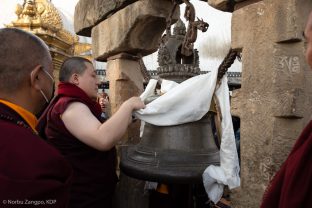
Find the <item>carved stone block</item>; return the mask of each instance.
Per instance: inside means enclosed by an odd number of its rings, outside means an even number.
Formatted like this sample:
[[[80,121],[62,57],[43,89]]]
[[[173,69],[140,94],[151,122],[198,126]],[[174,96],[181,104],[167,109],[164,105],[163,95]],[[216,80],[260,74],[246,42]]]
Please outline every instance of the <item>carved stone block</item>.
[[[267,26],[267,22],[269,22],[268,17],[269,19],[269,10],[265,2],[259,2],[257,3],[251,4],[240,9],[234,11],[232,18],[232,25],[231,29],[232,39],[231,46],[233,49],[237,49],[242,48],[246,45],[252,44],[254,41],[254,34],[260,35],[264,33]]]
[[[233,111],[241,116],[241,174],[242,180],[241,189],[232,196],[234,207],[259,207],[261,202],[264,190],[277,169],[286,158],[297,137],[311,115],[312,110],[311,103],[312,99],[311,71],[305,62],[304,55],[304,42],[299,39],[294,38],[304,26],[298,26],[307,20],[307,10],[311,10],[312,2],[305,0],[299,2],[294,0],[278,0],[274,1],[266,0],[261,1],[249,0],[236,5],[245,5],[234,11],[232,18],[232,48],[242,48],[242,59],[243,63],[242,76],[242,87],[232,100],[234,107]],[[286,14],[298,17],[295,29],[288,18]],[[301,10],[304,14],[296,16]]]
[[[94,26],[105,19],[110,15],[132,3],[138,0],[79,0],[75,8],[74,21],[74,27],[76,34],[80,35],[85,36],[91,37],[91,30],[93,26]]]
[[[287,157],[293,146],[302,129],[305,124],[305,122],[301,119],[275,118],[273,128],[273,134],[271,143],[272,145],[272,152],[274,152],[271,157],[272,157],[272,162],[270,178],[267,179],[267,181],[271,181],[270,180],[274,174],[280,167]]]
[[[294,5],[296,1],[294,0],[286,0],[282,1],[273,1],[274,7],[279,8],[277,12],[272,12],[273,27],[274,27],[276,31],[275,36],[275,42],[297,42],[303,40],[302,32],[304,31],[306,20],[301,17],[309,15],[310,10],[310,6],[312,5],[311,1],[305,0],[299,2],[295,7]]]
[[[274,45],[273,55],[274,61],[273,89],[274,105],[274,116],[279,117],[300,118],[304,117],[304,112],[307,110],[304,103],[305,95],[304,87],[302,84],[305,74],[304,67],[307,67],[305,60],[304,54],[301,52],[304,46],[302,41],[298,43],[278,44]]]
[[[144,56],[155,52],[158,48],[160,38],[165,29],[166,23],[166,18],[170,15],[173,5],[171,1],[163,0],[153,1],[155,0],[141,0],[130,5],[116,13],[96,26],[92,30],[92,47],[93,55],[97,60],[104,61],[109,57],[122,52],[126,52],[135,55],[139,54]],[[173,22],[177,21],[179,14],[179,6],[177,6],[173,18]]]

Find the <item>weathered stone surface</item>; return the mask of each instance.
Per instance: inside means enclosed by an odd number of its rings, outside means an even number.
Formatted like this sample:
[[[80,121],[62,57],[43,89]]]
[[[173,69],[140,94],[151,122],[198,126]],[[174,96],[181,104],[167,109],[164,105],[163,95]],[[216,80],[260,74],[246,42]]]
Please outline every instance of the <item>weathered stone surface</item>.
[[[304,68],[308,67],[305,63],[305,58],[302,52],[304,45],[303,41],[298,43],[284,44],[275,44],[273,49],[274,67],[273,79],[274,87],[273,94],[274,98],[273,102],[274,106],[274,116],[279,117],[287,117],[300,118],[304,117],[306,110],[304,103],[305,95],[304,85],[301,84],[304,79],[305,73]]]
[[[139,62],[134,60],[120,59],[115,59],[107,61],[107,72],[106,76],[109,81],[110,85],[110,99],[112,114],[116,112],[122,103],[126,100],[131,97],[140,95],[143,91],[143,77],[141,73],[140,68]]]
[[[274,1],[266,0],[255,2],[252,0],[243,2],[244,6],[234,12],[232,18],[232,48],[242,49],[243,68],[242,73],[242,88],[236,93],[232,100],[234,113],[239,115],[241,119],[241,188],[232,193],[233,207],[259,207],[262,199],[263,193],[268,183],[285,159],[299,134],[309,119],[312,111],[312,90],[311,86],[312,72],[305,62],[304,53],[304,44],[301,38],[296,39],[298,32],[303,30],[308,11],[312,10],[312,2],[307,0],[298,1],[278,0]],[[292,17],[296,17],[296,27],[294,28]]]
[[[247,1],[245,0],[208,0],[208,4],[213,7],[219,10],[228,12],[232,12],[234,8],[235,4],[235,3],[240,2]],[[258,1],[260,0],[256,0]]]
[[[109,80],[110,88],[110,100],[112,115],[116,112],[122,104],[126,100],[133,96],[139,96],[143,91],[143,77],[141,73],[139,61],[134,58],[132,60],[128,59],[118,58],[119,57],[128,57],[122,53],[120,56],[116,55],[116,58],[108,60],[107,65],[107,79]],[[122,174],[121,174],[119,182],[117,186],[115,199],[114,201],[115,203],[114,208],[144,208],[148,206],[148,196],[143,194],[145,182],[130,178]],[[120,158],[119,149],[119,145],[134,144],[138,143],[140,139],[139,134],[140,124],[139,120],[129,126],[127,131],[122,140],[118,144],[117,150],[118,152],[118,159]]]
[[[272,115],[271,100],[272,88],[273,82],[267,77],[272,73],[269,66],[267,64],[263,64],[263,60],[270,60],[270,55],[265,51],[258,50],[253,53],[253,48],[243,47],[243,72],[242,87],[236,98],[232,99],[232,103],[238,107],[241,120],[241,143],[241,179],[240,199],[237,195],[233,194],[232,198],[235,203],[237,203],[235,207],[259,207],[266,181],[262,178],[267,176],[268,172],[272,174],[271,166],[267,166],[271,153],[270,148],[267,148],[272,137],[273,125],[274,118]],[[253,44],[258,46],[259,42]]]
[[[139,96],[143,91],[143,77],[140,70],[140,65],[138,61],[125,59],[114,59],[107,62],[107,72],[106,76],[109,81],[110,95],[110,100],[111,114],[113,114],[118,110],[122,103],[128,99],[133,96]],[[123,139],[119,144],[125,144],[126,142],[135,143],[139,142],[139,132],[140,122],[137,122],[130,125]]]
[[[208,0],[208,4],[213,7],[219,10],[224,11],[228,11],[229,7],[228,9],[228,5],[229,1],[227,0]]]
[[[258,3],[249,5],[233,12],[232,21],[232,28],[231,26],[232,34],[232,40],[231,45],[233,49],[237,49],[241,48],[248,43],[252,44],[253,40],[258,36],[264,34],[265,26],[269,20],[268,10],[263,2]],[[248,20],[245,19],[248,17]]]
[[[275,33],[275,42],[287,42],[302,41],[303,37],[302,33],[304,30],[306,19],[305,19],[301,17],[306,17],[310,11],[309,7],[305,7],[305,5],[309,4],[309,0],[301,0],[296,6],[292,6],[294,5],[294,0],[285,0],[280,4],[279,5],[279,12],[276,12],[272,13],[273,16],[272,20],[274,21],[274,26],[278,32],[279,33]]]
[[[266,180],[270,180],[275,172],[278,170],[291,150],[295,142],[298,135],[299,135],[306,123],[303,119],[297,119],[279,118],[275,118],[274,123],[273,129],[272,148],[272,152],[275,154],[272,154],[272,158],[270,159],[271,163],[270,162],[271,167],[267,169],[269,170]]]
[[[91,37],[91,30],[93,26],[94,26],[105,19],[110,15],[132,3],[138,0],[79,0],[75,8],[74,21],[74,27],[76,34],[80,35],[85,36]]]
[[[141,0],[130,5],[116,13],[96,26],[92,30],[92,47],[93,55],[97,60],[104,61],[109,57],[122,52],[126,52],[135,55],[140,54],[144,56],[155,52],[158,48],[159,41],[162,34],[165,29],[166,23],[166,18],[170,15],[173,5],[171,1],[163,0],[153,1],[155,0]],[[179,18],[179,7],[178,5],[173,17],[174,23]]]

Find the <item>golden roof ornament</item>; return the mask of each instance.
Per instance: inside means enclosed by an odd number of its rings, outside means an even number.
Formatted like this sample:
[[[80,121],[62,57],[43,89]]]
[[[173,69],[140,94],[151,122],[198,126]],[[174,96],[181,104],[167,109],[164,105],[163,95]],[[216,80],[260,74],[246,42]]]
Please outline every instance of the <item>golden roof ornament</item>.
[[[23,5],[17,4],[15,12],[18,18],[5,26],[12,27],[22,29],[32,33],[40,37],[49,46],[50,50],[53,60],[55,68],[59,69],[62,62],[67,58],[74,55],[82,56],[91,59],[90,52],[91,54],[91,45],[87,43],[79,43],[79,37],[75,34],[73,34],[64,28],[62,17],[59,11],[50,1],[46,0],[24,0]]]
[[[15,13],[17,14],[17,20],[14,21],[8,26],[12,26],[27,29],[31,31],[38,31],[38,32],[42,30],[49,34],[54,34],[58,32],[63,29],[62,19],[58,11],[53,4],[46,0],[24,0],[23,5],[17,4]]]

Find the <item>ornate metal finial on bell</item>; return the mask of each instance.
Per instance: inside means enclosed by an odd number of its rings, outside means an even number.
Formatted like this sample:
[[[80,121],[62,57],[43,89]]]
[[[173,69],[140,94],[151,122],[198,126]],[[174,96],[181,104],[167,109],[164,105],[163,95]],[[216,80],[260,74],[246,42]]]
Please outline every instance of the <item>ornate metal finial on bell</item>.
[[[124,173],[132,177],[145,180],[167,183],[182,183],[186,184],[197,183],[202,183],[202,174],[206,167],[211,164],[218,165],[220,161],[219,150],[216,144],[218,140],[218,127],[216,120],[216,112],[210,111],[200,120],[193,122],[172,126],[157,126],[147,123],[145,124],[143,134],[140,143],[134,146],[123,147],[120,168]],[[182,21],[178,20],[174,27],[173,34],[171,34],[170,24],[166,33],[163,37],[159,48],[158,57],[159,66],[157,71],[160,78],[171,80],[179,83],[189,78],[200,74],[198,50],[192,48],[192,54],[189,56],[184,56],[181,52],[186,33],[186,27]]]
[[[179,83],[187,79],[200,74],[199,61],[199,57],[197,49],[193,49],[193,54],[187,57],[181,54],[186,32],[186,28],[184,24],[180,18],[174,26],[173,33],[172,35],[166,35],[165,40],[161,42],[158,53],[158,62],[159,66],[157,69],[158,76],[163,79],[171,80]]]

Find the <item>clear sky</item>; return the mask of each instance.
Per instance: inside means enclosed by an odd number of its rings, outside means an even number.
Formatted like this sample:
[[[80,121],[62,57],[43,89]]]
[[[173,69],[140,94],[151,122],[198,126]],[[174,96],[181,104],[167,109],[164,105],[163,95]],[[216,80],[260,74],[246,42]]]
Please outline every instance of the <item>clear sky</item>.
[[[196,0],[191,0],[195,7],[196,11],[196,16],[209,23],[209,28],[206,33],[198,32],[198,38],[195,44],[195,48],[199,49],[200,64],[200,68],[205,71],[210,70],[217,69],[230,47],[231,37],[231,14],[219,11],[209,6],[207,2]],[[75,6],[79,0],[50,0],[57,8],[61,10],[67,21],[62,23],[69,31],[73,32],[73,23],[72,25],[74,10]],[[16,18],[14,11],[17,3],[23,4],[23,0],[0,0],[0,27]],[[144,57],[144,62],[148,70],[156,70],[158,65],[157,60],[157,52],[148,56]],[[237,60],[229,71],[241,71],[241,64]],[[181,18],[185,23],[185,20],[183,16],[185,7],[182,4],[181,9]],[[82,41],[88,41],[84,38],[81,38]]]

